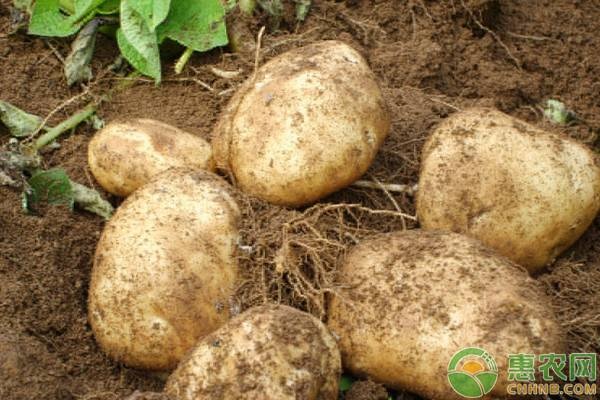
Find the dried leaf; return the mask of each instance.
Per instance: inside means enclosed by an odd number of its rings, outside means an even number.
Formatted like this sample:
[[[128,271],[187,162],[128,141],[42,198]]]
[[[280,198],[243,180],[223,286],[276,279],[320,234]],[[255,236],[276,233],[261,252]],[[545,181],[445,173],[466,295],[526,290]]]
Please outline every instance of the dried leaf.
[[[30,114],[18,108],[7,102],[0,101],[0,120],[9,130],[10,134],[16,137],[24,137],[30,135],[39,127],[42,122],[42,118],[32,114]]]
[[[90,65],[94,50],[97,32],[100,24],[98,19],[94,19],[86,24],[73,42],[71,47],[71,51],[65,60],[64,70],[68,85],[72,85],[79,82],[83,82],[92,78],[92,71]]]

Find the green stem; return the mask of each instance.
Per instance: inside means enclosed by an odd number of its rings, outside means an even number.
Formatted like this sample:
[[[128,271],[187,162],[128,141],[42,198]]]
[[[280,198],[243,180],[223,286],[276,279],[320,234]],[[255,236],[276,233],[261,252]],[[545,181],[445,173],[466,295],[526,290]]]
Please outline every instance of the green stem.
[[[90,117],[96,110],[96,105],[92,103],[70,117],[56,126],[50,129],[36,140],[33,149],[37,151],[52,142],[62,134],[74,128],[86,119]]]
[[[180,74],[189,60],[192,55],[194,51],[193,49],[188,47],[181,56],[177,62],[175,66],[175,72],[176,74]]]

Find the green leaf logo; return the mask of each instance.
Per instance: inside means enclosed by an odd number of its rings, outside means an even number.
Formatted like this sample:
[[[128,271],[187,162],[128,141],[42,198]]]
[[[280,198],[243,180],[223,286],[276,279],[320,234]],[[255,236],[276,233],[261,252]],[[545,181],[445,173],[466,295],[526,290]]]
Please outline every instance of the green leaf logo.
[[[452,357],[448,366],[448,381],[455,392],[466,398],[479,398],[491,392],[498,379],[498,372],[496,363],[492,356],[483,349],[473,347],[469,347],[459,351]]]

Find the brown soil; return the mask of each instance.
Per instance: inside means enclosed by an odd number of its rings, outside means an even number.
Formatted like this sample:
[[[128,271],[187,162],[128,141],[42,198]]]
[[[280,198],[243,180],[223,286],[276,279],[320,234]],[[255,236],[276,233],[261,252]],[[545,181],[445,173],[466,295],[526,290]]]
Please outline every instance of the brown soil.
[[[381,385],[373,382],[369,380],[359,381],[354,383],[345,395],[344,398],[346,400],[388,400],[388,395],[387,390]]]
[[[323,39],[341,39],[351,44],[364,53],[378,77],[393,113],[392,132],[367,176],[385,182],[416,183],[421,145],[433,126],[456,110],[472,104],[491,105],[546,129],[561,131],[597,149],[600,130],[600,62],[600,7],[595,1],[549,0],[346,0],[316,0],[306,23],[296,27],[286,21],[278,32],[268,32],[263,41],[264,60],[295,47]],[[136,390],[149,391],[160,389],[162,380],[117,364],[102,355],[95,342],[86,319],[86,300],[92,254],[103,225],[102,219],[83,212],[51,207],[36,217],[22,213],[19,192],[0,186],[0,399],[121,399]],[[150,116],[207,138],[219,112],[237,86],[253,71],[253,54],[232,55],[219,50],[204,55],[196,55],[182,77],[171,74],[172,62],[165,62],[165,82],[158,88],[142,79],[102,104],[99,114],[103,119]],[[67,88],[57,54],[67,55],[69,40],[43,40],[12,32],[10,1],[0,0],[0,98],[43,117],[85,88]],[[598,311],[600,304],[600,224],[598,220],[577,244],[538,278],[545,283],[569,335],[570,350],[600,351]],[[95,186],[86,167],[86,147],[93,130],[85,125],[61,141],[61,148],[43,156],[47,166],[62,166],[75,180]],[[111,39],[100,38],[94,62],[95,79],[90,83],[88,93],[55,113],[49,123],[56,123],[122,78],[106,69],[118,53]],[[388,195],[376,190],[346,189],[326,200],[360,203],[367,207],[394,210],[397,205],[404,213],[415,214],[411,195]],[[263,290],[271,299],[287,298],[318,315],[329,280],[325,279],[311,297],[269,281]],[[580,123],[559,129],[543,121],[538,106],[548,98],[561,99],[582,118]],[[414,226],[399,217],[386,225],[367,216],[367,229],[354,225],[350,235]],[[281,227],[299,213],[253,205],[253,215],[268,216]],[[313,209],[313,224],[325,229],[340,218],[339,211],[327,211],[326,218]],[[210,72],[210,66],[243,72],[234,79],[220,78]],[[307,234],[305,225],[286,226],[288,236]],[[268,244],[268,234],[252,245],[278,249],[282,243]],[[298,262],[314,261],[311,254],[295,254]],[[253,290],[245,290],[252,303],[262,301]],[[245,235],[265,222],[254,220]],[[248,25],[256,35],[261,20]],[[0,143],[5,143],[9,136],[0,128]],[[331,266],[335,256],[318,261]],[[205,89],[200,80],[213,89]],[[340,230],[327,235],[341,235]],[[117,205],[118,199],[107,197]]]

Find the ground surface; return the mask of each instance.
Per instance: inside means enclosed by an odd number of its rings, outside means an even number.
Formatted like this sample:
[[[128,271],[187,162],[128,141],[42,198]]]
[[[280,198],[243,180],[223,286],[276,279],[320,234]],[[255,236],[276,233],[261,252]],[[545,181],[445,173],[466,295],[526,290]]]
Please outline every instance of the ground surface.
[[[597,149],[600,124],[600,4],[593,0],[501,0],[497,1],[475,0],[358,0],[336,1],[316,0],[306,24],[267,33],[262,47],[265,58],[319,39],[339,39],[349,42],[364,54],[376,73],[393,112],[392,133],[369,174],[389,183],[416,183],[420,148],[431,127],[457,109],[474,104],[490,105],[542,127],[561,131]],[[111,362],[98,349],[86,319],[86,301],[92,254],[104,223],[98,216],[51,207],[38,216],[27,216],[21,211],[20,193],[0,187],[0,399],[120,399],[136,390],[159,390],[162,380]],[[221,50],[193,58],[182,79],[171,74],[172,63],[165,62],[166,81],[159,87],[141,80],[103,104],[98,114],[107,121],[128,117],[156,118],[207,138],[220,110],[240,82],[253,71],[253,54],[233,55]],[[59,56],[68,53],[68,40],[46,41],[21,34],[8,35],[11,29],[9,1],[0,3],[0,98],[43,117],[62,103],[85,90],[81,87],[67,88]],[[598,311],[600,304],[600,225],[597,221],[584,236],[565,256],[538,277],[547,285],[570,338],[571,350],[600,350]],[[86,167],[86,147],[93,130],[83,126],[62,141],[61,148],[45,155],[46,166],[61,166],[77,181],[96,186]],[[98,43],[94,65],[95,79],[88,87],[90,97],[119,82],[118,76],[105,70],[117,54],[113,41],[103,37]],[[536,107],[549,98],[561,99],[584,120],[576,125],[558,129],[545,123]],[[344,196],[374,207],[393,208],[388,198],[379,194],[346,190]],[[212,65],[228,70],[242,70],[241,76],[231,79],[220,78],[209,72]],[[77,99],[50,118],[55,124],[84,103]],[[395,199],[405,212],[414,213],[411,196],[398,195]],[[200,79],[214,88],[210,92],[193,79]],[[8,141],[7,132],[0,131],[0,143]],[[369,390],[361,390],[356,398],[364,399]],[[257,20],[251,27],[257,33],[261,21]]]

